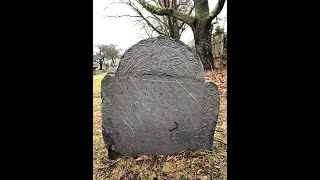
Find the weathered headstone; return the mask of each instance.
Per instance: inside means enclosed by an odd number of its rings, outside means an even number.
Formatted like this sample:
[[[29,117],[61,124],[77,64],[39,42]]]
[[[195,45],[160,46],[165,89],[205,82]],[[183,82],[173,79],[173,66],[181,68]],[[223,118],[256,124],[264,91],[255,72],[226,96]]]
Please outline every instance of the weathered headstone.
[[[109,153],[116,153],[133,156],[143,154],[147,155],[162,154],[175,154],[185,150],[208,149],[212,148],[214,131],[218,118],[220,98],[217,86],[212,82],[205,81],[203,67],[197,55],[187,46],[179,40],[173,39],[169,37],[160,36],[160,37],[143,40],[136,44],[126,51],[121,60],[118,68],[115,74],[107,74],[102,81],[101,93],[102,99],[102,130],[104,140],[108,146]]]

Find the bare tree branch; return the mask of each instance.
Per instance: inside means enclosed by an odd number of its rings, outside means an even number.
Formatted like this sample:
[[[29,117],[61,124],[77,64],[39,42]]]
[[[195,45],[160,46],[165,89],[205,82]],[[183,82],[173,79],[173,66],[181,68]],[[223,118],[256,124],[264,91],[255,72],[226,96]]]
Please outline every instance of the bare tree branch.
[[[106,17],[112,17],[116,18],[125,17],[130,17],[139,18],[140,16],[126,15],[106,15],[102,16],[105,18]]]
[[[189,11],[187,15],[189,15],[190,16],[194,8],[194,4]],[[185,24],[184,21],[179,28],[182,29],[182,28]],[[184,27],[184,29],[185,29],[185,28]],[[181,33],[182,33],[182,32],[181,31]]]
[[[104,8],[105,11],[107,8],[113,4],[127,4],[124,2],[113,2],[111,3]]]
[[[153,13],[152,16],[149,16],[147,17],[155,20],[163,24],[165,24],[165,22],[155,15]]]
[[[154,30],[161,35],[166,35],[163,33],[153,26],[153,24],[143,15],[141,11],[139,11],[139,9],[132,4],[130,3],[127,4],[140,16],[137,16],[145,20],[146,23]]]
[[[160,8],[150,4],[144,0],[138,0],[141,5],[147,10],[150,12],[161,16],[166,15],[173,17],[179,20],[184,22],[190,26],[192,27],[193,25],[194,18],[190,16],[180,12],[171,8]]]
[[[215,7],[211,12],[208,17],[208,20],[211,22],[222,10],[226,0],[219,0]]]
[[[136,22],[133,27],[140,23],[142,23],[140,22],[144,20],[145,19],[141,19],[134,21]]]
[[[156,32],[160,35],[164,35],[179,38],[186,28],[187,24],[185,22],[178,20],[178,19],[168,15],[158,15],[149,11],[141,4],[140,0],[117,0],[117,2],[113,2],[108,5],[105,9],[109,7],[114,4],[123,4],[131,8],[135,14],[129,15],[121,15],[109,14],[104,17],[113,17],[117,18],[122,17],[132,17],[135,27],[138,23],[142,26],[141,30],[150,31],[145,33],[149,36]],[[160,7],[162,9],[172,9],[176,11],[181,12],[181,14],[188,14],[192,19],[191,11],[192,13],[194,9],[194,5],[193,0],[145,0],[145,2],[152,5],[156,7]],[[178,5],[180,7],[178,10]]]
[[[183,5],[184,6],[189,6],[190,4],[188,2],[184,1],[179,1],[179,4],[177,4],[177,8]]]
[[[227,143],[223,142],[223,141],[218,139],[214,139],[214,141],[221,143],[226,146],[227,146]]]

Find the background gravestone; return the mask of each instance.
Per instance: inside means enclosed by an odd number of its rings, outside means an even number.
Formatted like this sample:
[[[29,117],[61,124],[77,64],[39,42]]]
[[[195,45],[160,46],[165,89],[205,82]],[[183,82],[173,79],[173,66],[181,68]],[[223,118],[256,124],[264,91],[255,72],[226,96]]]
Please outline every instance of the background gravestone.
[[[126,51],[121,60],[118,68],[115,74],[107,74],[102,81],[101,91],[102,103],[102,131],[104,140],[108,146],[109,154],[116,153],[133,156],[144,154],[148,155],[161,154],[173,154],[181,152],[185,150],[208,149],[212,148],[214,131],[218,118],[220,98],[217,86],[212,82],[205,81],[203,67],[198,57],[189,47],[179,40],[163,36],[158,36],[160,37],[143,40],[133,46]]]

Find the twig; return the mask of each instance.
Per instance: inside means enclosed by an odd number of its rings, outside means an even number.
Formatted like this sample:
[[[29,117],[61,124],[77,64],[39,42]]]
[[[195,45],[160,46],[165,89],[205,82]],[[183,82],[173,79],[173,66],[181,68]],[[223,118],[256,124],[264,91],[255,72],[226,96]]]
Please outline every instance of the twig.
[[[167,172],[170,173],[174,173],[179,172],[186,169],[187,168],[191,166],[191,164],[188,164],[178,169]]]
[[[107,17],[112,17],[116,18],[125,17],[130,17],[139,18],[140,16],[126,15],[105,15],[104,18]]]
[[[109,165],[107,165],[102,167],[98,167],[98,169],[103,169],[108,168],[114,165],[118,162],[119,162],[121,158],[118,158],[117,160],[113,162]]]
[[[214,141],[219,142],[225,145],[226,147],[227,145],[227,143],[224,143],[222,140],[214,139]]]
[[[113,2],[111,3],[104,8],[105,11],[110,5],[117,3],[120,4],[127,4],[124,2]]]

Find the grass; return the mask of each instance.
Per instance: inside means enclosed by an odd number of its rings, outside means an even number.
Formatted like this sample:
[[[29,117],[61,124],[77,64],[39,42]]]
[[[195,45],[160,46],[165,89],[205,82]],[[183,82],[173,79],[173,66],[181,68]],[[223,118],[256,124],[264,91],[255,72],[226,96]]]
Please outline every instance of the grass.
[[[108,151],[105,146],[102,136],[101,127],[101,106],[100,89],[101,81],[106,74],[106,73],[93,76],[93,154],[93,179],[98,180],[112,179],[113,180],[123,179],[191,179],[189,180],[198,179],[202,180],[209,179],[227,179],[227,147],[222,142],[227,143],[227,123],[226,119],[227,115],[227,99],[226,95],[227,91],[227,81],[226,70],[221,70],[217,71],[210,71],[206,72],[206,78],[214,81],[218,86],[221,93],[219,120],[216,130],[215,138],[221,142],[214,142],[213,151],[208,151],[200,150],[193,152],[186,152],[175,155],[158,155],[150,156],[142,155],[135,158],[127,156],[124,156],[115,160],[109,160],[107,157]]]

